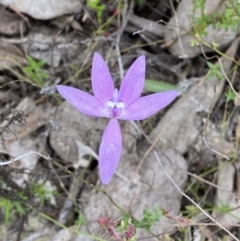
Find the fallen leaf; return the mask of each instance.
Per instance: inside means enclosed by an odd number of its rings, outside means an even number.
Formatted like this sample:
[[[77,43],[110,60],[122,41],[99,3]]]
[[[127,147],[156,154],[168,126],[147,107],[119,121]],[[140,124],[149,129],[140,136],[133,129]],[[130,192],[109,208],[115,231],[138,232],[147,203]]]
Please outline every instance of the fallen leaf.
[[[0,70],[7,69],[9,69],[15,66],[20,66],[24,64],[27,64],[27,62],[24,55],[20,50],[19,48],[14,45],[0,40]]]
[[[72,15],[64,15],[59,17],[58,17],[52,20],[51,23],[55,25],[59,28],[65,28],[69,25],[74,29],[79,31],[83,31],[83,29],[80,24],[80,23],[73,18],[76,16]]]
[[[21,30],[24,33],[26,30],[27,29],[26,24],[18,15],[8,12],[5,7],[4,7],[0,5],[0,33],[4,34],[5,35],[9,35],[20,34]]]

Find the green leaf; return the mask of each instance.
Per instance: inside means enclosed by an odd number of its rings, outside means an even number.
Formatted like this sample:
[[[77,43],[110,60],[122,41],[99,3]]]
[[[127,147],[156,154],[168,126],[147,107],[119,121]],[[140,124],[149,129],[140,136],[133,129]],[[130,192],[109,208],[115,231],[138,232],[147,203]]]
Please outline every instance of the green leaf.
[[[225,92],[225,94],[227,101],[228,102],[232,100],[235,100],[236,96],[236,95],[233,91],[233,90],[229,88],[227,92]]]
[[[150,92],[159,92],[171,90],[176,90],[177,88],[177,86],[163,81],[159,81],[148,79],[145,80],[144,90]]]
[[[207,74],[207,79],[209,80],[215,77],[219,80],[223,79],[222,78],[222,73],[221,66],[218,64],[215,65],[209,62],[207,62],[207,64],[209,68],[208,75]]]
[[[5,207],[5,221],[4,219],[5,223],[6,224],[9,222],[10,212],[13,206],[11,201],[10,200],[6,200]]]
[[[100,1],[101,0],[87,0],[87,6],[91,8],[96,11],[97,15],[98,23],[101,24],[102,22],[102,16],[103,12],[105,9],[105,5],[101,4]]]
[[[162,210],[158,207],[154,210],[150,209],[148,210],[144,210],[143,212],[143,216],[142,220],[138,223],[137,222],[136,227],[141,227],[147,229],[145,230],[150,230],[151,227],[157,222],[161,220],[162,214],[163,213]]]
[[[45,72],[42,68],[45,64],[44,60],[36,61],[30,56],[28,56],[28,63],[29,65],[23,68],[23,72],[34,82],[37,86],[42,87],[45,85],[44,80],[48,78],[49,77],[48,73]]]
[[[24,208],[22,207],[21,203],[20,203],[16,201],[13,202],[19,214],[25,214],[26,212]]]

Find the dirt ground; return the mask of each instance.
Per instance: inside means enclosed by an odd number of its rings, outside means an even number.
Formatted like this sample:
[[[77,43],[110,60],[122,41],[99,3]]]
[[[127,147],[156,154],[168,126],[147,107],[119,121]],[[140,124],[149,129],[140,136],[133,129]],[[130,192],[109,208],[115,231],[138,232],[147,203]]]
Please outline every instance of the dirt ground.
[[[0,0],[0,182],[0,241],[81,241],[104,240],[130,241],[139,240],[176,240],[191,241],[240,240],[240,174],[239,143],[240,130],[239,113],[240,108],[239,35],[238,18],[225,13],[240,12],[239,1],[231,0],[194,1],[190,0],[162,0],[156,1],[134,0],[101,0],[51,0],[47,1],[15,0]],[[109,120],[105,118],[97,118],[86,116],[73,107],[59,95],[56,88],[58,84],[75,87],[91,94],[91,69],[93,56],[96,51],[103,57],[118,89],[127,70],[138,56],[146,55],[146,77],[143,95],[175,89],[179,91],[179,97],[167,107],[148,119],[141,121],[120,121],[123,143],[122,155],[116,172],[108,185],[103,185],[99,177],[98,156],[103,133]]]

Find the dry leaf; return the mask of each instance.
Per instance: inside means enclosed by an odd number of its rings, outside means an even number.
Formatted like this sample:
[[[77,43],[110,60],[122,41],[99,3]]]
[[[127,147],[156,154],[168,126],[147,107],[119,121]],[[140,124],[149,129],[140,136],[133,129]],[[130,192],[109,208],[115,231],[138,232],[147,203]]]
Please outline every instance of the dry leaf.
[[[82,31],[83,29],[80,24],[79,22],[74,19],[75,16],[73,15],[69,16],[63,15],[65,16],[61,16],[56,18],[51,21],[51,23],[55,25],[59,28],[64,28],[69,25],[71,25],[73,29],[77,30]]]
[[[27,62],[23,53],[14,45],[0,40],[0,70],[12,68],[12,67],[21,65],[26,64],[27,64]]]
[[[11,12],[6,11],[6,8],[0,5],[0,33],[7,35],[11,35],[18,34],[21,32],[19,31],[25,32],[27,28],[26,29],[26,24],[18,15],[10,13]]]

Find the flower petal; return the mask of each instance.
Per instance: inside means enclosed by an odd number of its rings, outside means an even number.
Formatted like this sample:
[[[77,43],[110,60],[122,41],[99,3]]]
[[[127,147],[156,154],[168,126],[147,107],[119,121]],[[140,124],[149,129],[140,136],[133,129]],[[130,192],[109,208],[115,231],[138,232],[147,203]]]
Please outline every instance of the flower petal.
[[[65,98],[68,102],[78,110],[83,113],[89,116],[100,117],[105,117],[103,110],[104,110],[104,106],[103,103],[93,96],[87,93],[75,88],[62,85],[57,85],[57,89],[61,96]]]
[[[172,102],[179,94],[177,91],[165,91],[167,92],[163,92],[150,95],[140,98],[125,108],[124,112],[126,113],[119,117],[119,119],[130,120],[142,120],[147,118],[154,114]]]
[[[94,53],[93,61],[92,64],[92,68],[91,77],[92,87],[95,97],[96,97],[104,103],[110,100],[113,94],[114,90],[114,84],[107,66],[100,54],[96,53]]]
[[[120,159],[122,147],[122,139],[121,130],[118,121],[115,119],[111,119],[106,128],[103,134],[102,140],[99,151],[99,162],[100,176],[103,184],[105,184],[105,185],[109,183],[117,167],[118,163]]]
[[[121,85],[119,93],[119,99],[127,105],[131,103],[140,97],[141,94],[144,86],[145,74],[145,56],[143,55],[139,57],[138,57],[136,61],[131,65],[124,78]]]

